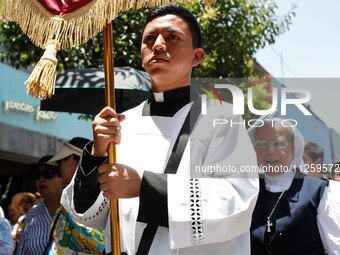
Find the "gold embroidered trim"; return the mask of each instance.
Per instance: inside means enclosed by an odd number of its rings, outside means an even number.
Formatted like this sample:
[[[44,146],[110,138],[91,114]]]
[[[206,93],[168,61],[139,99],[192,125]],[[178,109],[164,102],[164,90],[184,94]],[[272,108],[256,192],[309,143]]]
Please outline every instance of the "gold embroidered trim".
[[[124,0],[94,0],[85,6],[74,12],[63,16],[57,16],[50,13],[36,0],[0,0],[1,12],[0,16],[10,21],[14,21],[18,23],[22,30],[30,39],[34,44],[43,49],[48,41],[53,39],[61,42],[60,49],[64,49],[77,46],[88,41],[101,31],[107,22],[111,22],[119,13],[131,9],[137,9],[145,7],[152,7],[172,2],[179,2],[184,0],[132,0],[128,1]],[[210,4],[213,0],[202,0]]]

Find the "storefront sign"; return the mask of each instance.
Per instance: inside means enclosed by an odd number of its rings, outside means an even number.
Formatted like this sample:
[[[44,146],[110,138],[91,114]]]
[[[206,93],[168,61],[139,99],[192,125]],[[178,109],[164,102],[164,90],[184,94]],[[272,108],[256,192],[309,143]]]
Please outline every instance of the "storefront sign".
[[[56,112],[50,111],[41,111],[38,107],[36,114],[36,120],[53,120],[57,119],[58,114]]]
[[[50,111],[40,111],[40,107],[38,105],[35,110],[34,105],[19,101],[8,100],[4,100],[3,103],[3,108],[5,113],[8,112],[14,112],[26,114],[30,114],[36,112],[35,117],[36,120],[41,121],[53,120],[57,119],[58,115],[56,112]]]
[[[10,100],[4,100],[4,112],[15,112],[26,113],[30,113],[34,112],[34,106],[23,102],[14,101]]]

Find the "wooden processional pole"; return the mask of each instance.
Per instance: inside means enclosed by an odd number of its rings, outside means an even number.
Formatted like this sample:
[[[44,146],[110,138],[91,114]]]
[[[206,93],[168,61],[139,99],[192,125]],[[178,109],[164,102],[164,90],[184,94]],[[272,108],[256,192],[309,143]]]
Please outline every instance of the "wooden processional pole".
[[[104,35],[104,62],[105,84],[105,90],[106,106],[110,106],[114,109],[116,108],[115,99],[114,73],[114,62],[113,47],[113,43],[112,22],[106,24],[103,31]],[[119,210],[118,205],[118,199],[110,198],[110,211],[111,249],[111,255],[121,255],[120,242]],[[116,163],[116,147],[114,143],[110,143],[108,150],[109,159],[109,163],[112,164]]]

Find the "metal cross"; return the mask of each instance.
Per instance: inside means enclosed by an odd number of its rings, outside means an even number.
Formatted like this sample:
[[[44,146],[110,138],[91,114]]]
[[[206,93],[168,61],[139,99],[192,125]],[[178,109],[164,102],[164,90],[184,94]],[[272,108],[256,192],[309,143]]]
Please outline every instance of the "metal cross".
[[[271,222],[269,217],[267,217],[267,232],[271,232],[271,228],[273,225],[273,223]]]

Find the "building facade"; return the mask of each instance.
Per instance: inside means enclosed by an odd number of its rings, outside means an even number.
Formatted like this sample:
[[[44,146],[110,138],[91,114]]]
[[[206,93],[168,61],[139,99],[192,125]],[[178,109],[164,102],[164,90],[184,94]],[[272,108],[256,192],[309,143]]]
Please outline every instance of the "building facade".
[[[24,83],[28,79],[29,73],[16,69],[3,63],[0,63],[0,153],[0,195],[4,194],[4,190],[11,175],[13,177],[12,182],[8,198],[13,193],[24,190],[32,189],[32,184],[27,179],[29,165],[35,162],[42,156],[48,154],[53,154],[60,149],[63,141],[68,140],[75,136],[85,137],[91,139],[92,135],[91,122],[79,119],[79,114],[39,111],[40,100],[27,95]]]

